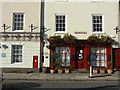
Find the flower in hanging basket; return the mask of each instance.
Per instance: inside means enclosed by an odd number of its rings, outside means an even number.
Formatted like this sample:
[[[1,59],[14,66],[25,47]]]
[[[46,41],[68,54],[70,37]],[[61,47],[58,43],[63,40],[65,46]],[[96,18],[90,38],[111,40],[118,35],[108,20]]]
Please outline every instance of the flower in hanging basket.
[[[105,36],[101,35],[101,37],[97,37],[97,36],[93,34],[94,35],[90,35],[87,39],[89,41],[93,41],[97,43],[112,43],[114,40],[110,37],[107,35]]]
[[[93,34],[94,35],[90,35],[87,39],[89,41],[97,41],[98,40],[97,36]]]
[[[69,35],[70,34],[65,34],[63,37],[64,42],[71,44],[75,44],[75,39],[71,34]]]

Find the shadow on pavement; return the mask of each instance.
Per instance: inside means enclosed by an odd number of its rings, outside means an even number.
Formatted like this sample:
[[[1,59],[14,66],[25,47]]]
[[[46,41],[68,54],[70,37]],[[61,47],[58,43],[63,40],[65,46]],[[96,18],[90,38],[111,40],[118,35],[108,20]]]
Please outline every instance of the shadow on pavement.
[[[111,74],[106,74],[108,75],[100,75],[92,76],[92,78],[101,77],[112,76]]]
[[[40,87],[42,85],[37,83],[31,82],[19,82],[21,83],[16,83],[8,84],[10,83],[4,84],[2,86],[2,90],[18,90],[18,89],[22,90],[22,87],[24,89],[25,88],[29,88]]]
[[[92,88],[35,88],[33,87],[39,86],[40,86],[40,85],[32,83],[27,83],[27,86],[23,87],[19,87],[15,86],[18,88],[4,88],[1,90],[57,90],[55,89],[60,90],[119,90],[117,85],[109,86],[104,86]],[[25,82],[24,84],[26,84]],[[29,85],[28,86],[28,84],[29,84]],[[34,85],[31,85],[32,84]],[[21,85],[20,84],[20,86],[21,86]]]

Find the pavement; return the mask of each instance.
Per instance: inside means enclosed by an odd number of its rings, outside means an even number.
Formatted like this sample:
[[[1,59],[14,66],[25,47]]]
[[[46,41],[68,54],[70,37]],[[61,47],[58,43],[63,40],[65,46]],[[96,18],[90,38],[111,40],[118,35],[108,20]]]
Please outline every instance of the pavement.
[[[119,77],[120,73],[118,72],[113,73],[115,74],[92,74],[92,76],[90,79],[89,75],[91,74],[87,73],[70,73],[68,74],[64,73],[60,74],[56,73],[53,74],[49,73],[45,73],[39,72],[41,73],[3,73],[3,76],[4,80],[34,80],[49,81],[116,81],[120,80],[120,75]]]

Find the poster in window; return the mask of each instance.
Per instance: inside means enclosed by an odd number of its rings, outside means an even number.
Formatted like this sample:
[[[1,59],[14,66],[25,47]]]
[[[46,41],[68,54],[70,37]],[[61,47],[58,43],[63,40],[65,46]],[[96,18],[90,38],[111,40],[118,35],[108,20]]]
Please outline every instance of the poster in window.
[[[79,59],[82,59],[82,57],[79,57]]]
[[[80,53],[83,53],[83,50],[80,50]]]
[[[80,57],[82,57],[82,54],[79,54]]]
[[[80,53],[78,59],[83,59],[82,53],[81,55]]]

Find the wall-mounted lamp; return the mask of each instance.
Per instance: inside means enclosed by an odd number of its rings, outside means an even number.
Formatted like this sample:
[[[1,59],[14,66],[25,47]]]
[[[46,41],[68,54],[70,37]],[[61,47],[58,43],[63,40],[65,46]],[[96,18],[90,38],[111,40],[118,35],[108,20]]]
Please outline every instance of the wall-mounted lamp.
[[[116,30],[116,35],[120,30],[118,26],[117,26],[113,29]]]

